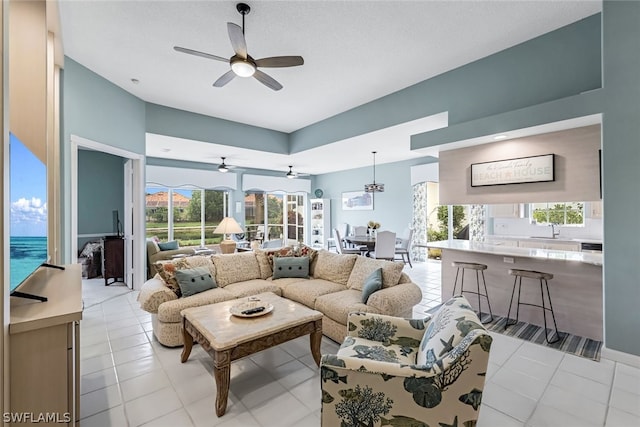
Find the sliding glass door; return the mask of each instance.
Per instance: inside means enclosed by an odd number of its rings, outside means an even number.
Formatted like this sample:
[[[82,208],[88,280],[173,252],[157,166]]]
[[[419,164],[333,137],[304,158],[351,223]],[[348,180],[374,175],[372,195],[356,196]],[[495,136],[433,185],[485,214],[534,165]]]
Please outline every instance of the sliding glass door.
[[[268,242],[273,246],[282,246],[304,241],[305,229],[305,210],[306,196],[301,194],[278,192],[252,192],[245,194],[245,211],[246,237],[249,241]]]

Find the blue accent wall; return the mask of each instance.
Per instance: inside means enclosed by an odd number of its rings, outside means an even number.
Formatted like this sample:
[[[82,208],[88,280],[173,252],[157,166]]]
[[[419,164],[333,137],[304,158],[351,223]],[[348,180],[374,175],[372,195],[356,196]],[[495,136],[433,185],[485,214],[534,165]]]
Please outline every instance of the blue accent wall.
[[[139,154],[145,154],[145,103],[139,99],[68,57],[65,57],[65,66],[61,76],[61,177],[62,213],[63,223],[61,228],[62,242],[61,254],[64,261],[69,262],[71,258],[71,213],[70,185],[71,175],[70,165],[71,153],[71,134],[84,138]],[[122,191],[123,187],[122,180],[117,184],[104,180],[99,191]],[[78,207],[83,206],[84,200],[78,199]]]
[[[78,234],[111,234],[115,232],[113,228],[112,211],[117,210],[122,221],[124,209],[124,158],[100,152],[87,150],[79,150],[78,157],[78,197],[79,201],[78,208]]]
[[[118,231],[114,230],[113,219],[113,211],[117,210],[121,223],[123,222],[124,202],[124,158],[100,152],[87,150],[78,150],[78,235],[89,234],[110,235]],[[84,242],[96,240],[100,237],[92,237],[84,238],[78,237],[78,251]]]
[[[147,104],[146,113],[146,132],[170,136],[245,148],[284,154],[289,154],[289,141],[288,134],[277,131],[244,124],[227,120],[202,115],[155,104]]]
[[[600,15],[596,14],[570,25],[414,85],[325,120],[291,133],[291,152],[297,152],[445,111],[449,111],[449,124],[453,125],[575,95],[601,87],[601,30]]]
[[[413,198],[410,175],[410,166],[435,162],[433,156],[400,162],[376,165],[376,183],[385,183],[385,192],[374,194],[374,210],[342,210],[342,192],[357,191],[362,191],[365,184],[371,183],[373,179],[373,166],[315,176],[312,185],[312,192],[319,187],[324,193],[323,198],[331,199],[331,228],[336,227],[343,222],[352,225],[365,225],[370,220],[379,222],[383,230],[395,231],[399,235],[411,224]]]
[[[640,305],[640,232],[637,217],[640,207],[640,193],[637,186],[640,181],[640,67],[640,2],[604,1],[603,6],[604,85],[606,92],[603,119],[603,186],[604,220],[605,342],[607,348],[640,356],[640,343],[638,339],[640,327],[640,317],[637,312]]]

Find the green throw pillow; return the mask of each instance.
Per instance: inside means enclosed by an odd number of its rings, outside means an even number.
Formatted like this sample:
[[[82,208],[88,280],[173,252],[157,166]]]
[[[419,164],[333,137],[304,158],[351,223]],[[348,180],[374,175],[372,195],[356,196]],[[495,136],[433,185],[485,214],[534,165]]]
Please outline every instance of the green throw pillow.
[[[309,278],[309,257],[273,257],[274,264],[273,269],[273,279],[284,278]]]
[[[163,242],[159,242],[158,245],[160,251],[175,250],[179,249],[179,245],[177,240],[173,240],[175,241]]]
[[[371,273],[364,282],[362,290],[362,303],[366,304],[370,296],[375,292],[381,289],[383,284],[382,268],[378,268]]]
[[[215,288],[217,286],[208,268],[206,267],[197,267],[189,269],[176,270],[175,276],[180,288],[183,297],[191,296],[204,291]]]

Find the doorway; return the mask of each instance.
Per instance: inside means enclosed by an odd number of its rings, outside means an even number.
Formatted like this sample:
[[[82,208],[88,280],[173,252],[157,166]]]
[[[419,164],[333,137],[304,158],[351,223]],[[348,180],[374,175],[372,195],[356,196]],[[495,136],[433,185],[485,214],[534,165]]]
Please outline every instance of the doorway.
[[[77,136],[71,134],[71,196],[71,250],[72,262],[77,262],[78,246],[78,209],[79,205],[78,194],[78,150],[83,149],[92,150],[121,157],[127,159],[123,165],[124,181],[123,193],[124,197],[124,213],[122,217],[122,230],[124,242],[124,281],[132,289],[140,289],[145,280],[146,274],[144,227],[144,172],[145,156]]]

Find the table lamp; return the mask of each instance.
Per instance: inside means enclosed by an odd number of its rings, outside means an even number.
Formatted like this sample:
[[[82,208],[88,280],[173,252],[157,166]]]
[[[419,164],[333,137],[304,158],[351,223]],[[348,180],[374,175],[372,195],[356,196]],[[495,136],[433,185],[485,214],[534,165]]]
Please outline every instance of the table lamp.
[[[220,244],[220,249],[223,254],[229,254],[235,252],[236,246],[236,242],[228,238],[227,235],[233,233],[244,233],[241,227],[236,220],[232,217],[225,217],[219,224],[214,231],[214,234],[224,234],[224,239]]]

